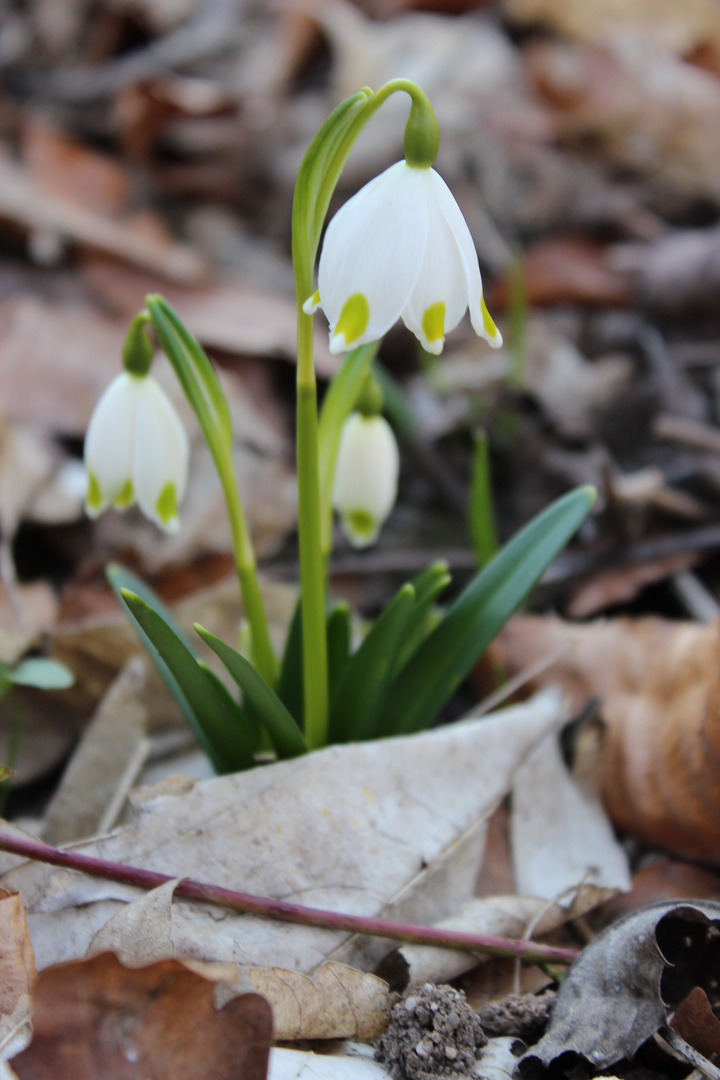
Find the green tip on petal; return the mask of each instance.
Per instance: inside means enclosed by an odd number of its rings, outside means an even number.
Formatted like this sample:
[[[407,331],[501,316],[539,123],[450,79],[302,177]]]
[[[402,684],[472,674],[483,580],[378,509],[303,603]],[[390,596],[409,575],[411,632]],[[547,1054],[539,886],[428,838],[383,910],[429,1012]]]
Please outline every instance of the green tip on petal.
[[[113,501],[113,506],[119,510],[124,510],[133,505],[135,498],[132,479],[128,478],[125,482],[121,490],[117,496]]]
[[[313,315],[319,307],[321,302],[320,299],[319,291],[317,288],[314,293],[303,303],[302,308],[303,312],[308,315]]]
[[[367,546],[373,542],[379,533],[379,523],[371,514],[364,510],[355,510],[342,516],[342,521],[346,534],[354,546],[359,547]]]
[[[162,490],[155,504],[155,509],[162,524],[165,528],[171,528],[174,522],[177,522],[178,514],[178,508],[177,493],[175,485],[172,481],[168,481]]]
[[[488,311],[484,300],[484,296],[481,294],[480,302],[483,324],[484,329],[488,337],[490,344],[498,348],[502,343],[502,337]]]
[[[343,306],[340,316],[336,324],[330,346],[331,352],[341,350],[349,346],[363,335],[369,323],[369,306],[367,298],[361,293],[355,293],[348,298]]]
[[[422,319],[422,329],[428,345],[431,346],[435,343],[439,342],[440,347],[438,353],[442,346],[444,339],[444,325],[446,306],[443,301],[438,301],[427,308],[424,313]]]
[[[92,515],[100,514],[103,504],[103,498],[98,480],[94,473],[88,470],[88,487],[86,499],[86,505],[88,512]]]

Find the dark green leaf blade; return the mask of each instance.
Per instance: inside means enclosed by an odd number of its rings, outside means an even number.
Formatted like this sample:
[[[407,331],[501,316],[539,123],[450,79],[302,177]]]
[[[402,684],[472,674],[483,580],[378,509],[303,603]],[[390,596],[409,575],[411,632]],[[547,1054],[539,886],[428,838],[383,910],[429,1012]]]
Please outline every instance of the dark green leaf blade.
[[[198,624],[194,624],[195,630],[220,659],[243,692],[244,699],[256,718],[263,724],[270,736],[279,758],[291,758],[307,752],[306,744],[297,724],[280,699],[250,663],[239,653],[213,634]]]
[[[590,511],[595,497],[594,489],[581,486],[559,499],[525,526],[468,585],[439,624],[426,639],[392,685],[383,712],[380,730],[385,734],[409,733],[423,729],[432,721],[512,614],[575,532]]]
[[[172,672],[130,609],[125,603],[121,590],[126,589],[143,599],[165,622],[189,652],[195,655],[194,650],[172,614],[147,583],[135,574],[118,564],[112,563],[106,567],[106,576],[120,603],[129,613],[131,622],[142,644],[168,689],[192,730],[197,734],[198,721]]]
[[[302,617],[301,598],[299,595],[291,622],[288,630],[277,689],[278,696],[288,711],[293,717],[302,732],[304,724],[303,668],[302,633]]]
[[[398,653],[393,674],[394,680],[427,636],[439,616],[431,617],[432,609],[439,595],[450,583],[452,579],[447,569],[447,564],[443,561],[438,561],[417,577],[413,583],[416,591],[415,605],[404,640]]]
[[[199,665],[196,659],[170,625],[142,598],[128,589],[120,588],[121,598],[176,682],[187,705],[186,717],[198,740],[219,772],[229,772],[252,767],[254,763],[253,755],[245,744],[232,716],[226,710],[211,681]]]
[[[254,755],[263,750],[261,731],[258,726],[234,697],[219,677],[204,661],[200,659],[198,665],[212,683],[216,692],[221,699],[226,710],[232,717],[237,726],[242,733],[243,739]]]
[[[396,658],[408,626],[415,602],[415,591],[412,585],[407,584],[402,587],[377,620],[348,662],[333,699],[330,712],[330,734],[332,742],[345,742],[371,738],[376,733],[378,718],[393,675]]]
[[[328,675],[329,698],[331,702],[346,668],[350,655],[352,634],[351,611],[350,606],[344,601],[339,601],[333,608],[328,617],[327,623]]]

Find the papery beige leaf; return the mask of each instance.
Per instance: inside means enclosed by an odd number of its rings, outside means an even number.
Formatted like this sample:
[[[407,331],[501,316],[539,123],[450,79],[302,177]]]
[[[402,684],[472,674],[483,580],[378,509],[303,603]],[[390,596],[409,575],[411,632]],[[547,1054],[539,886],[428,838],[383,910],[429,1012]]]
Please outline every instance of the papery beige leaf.
[[[267,1080],[390,1080],[391,1074],[383,1066],[368,1055],[356,1056],[345,1054],[321,1055],[310,1052],[275,1047],[271,1050],[269,1063]]]
[[[516,883],[519,894],[546,900],[557,899],[570,907],[580,886],[594,891],[594,903],[587,898],[585,902],[589,908],[619,891],[627,891],[632,883],[626,852],[617,840],[598,793],[582,788],[570,774],[562,758],[558,738],[550,734],[533,750],[518,771],[512,793],[511,840]]]
[[[136,805],[137,819],[114,835],[80,846],[85,853],[230,887],[323,908],[367,915],[377,915],[421,870],[448,849],[507,791],[518,765],[540,738],[564,719],[563,703],[552,693],[493,717],[452,725],[416,735],[383,741],[330,747],[304,757],[235,775],[197,783],[180,795],[144,795]],[[180,953],[207,960],[285,967],[308,973],[347,938],[346,934],[270,921],[183,901],[173,911],[173,943]],[[100,927],[136,892],[125,887],[30,863],[7,874],[7,883],[20,891],[26,903],[39,967],[83,954]],[[448,916],[469,894],[445,896],[434,918]]]
[[[280,1040],[355,1038],[368,1039],[376,1037],[386,1026],[389,1013],[388,986],[382,979],[339,963],[323,963],[311,978],[285,969],[225,964],[199,966],[194,969],[218,982],[215,998],[218,1007],[240,993],[255,992],[264,996],[273,1007],[274,1038]],[[137,965],[167,958],[187,959],[195,943],[175,930],[178,905],[172,903],[177,879],[158,887],[116,913],[93,938],[88,950],[90,955],[110,950],[126,965]]]
[[[0,1016],[12,1015],[20,999],[32,992],[36,977],[34,955],[22,901],[18,894],[0,890]]]

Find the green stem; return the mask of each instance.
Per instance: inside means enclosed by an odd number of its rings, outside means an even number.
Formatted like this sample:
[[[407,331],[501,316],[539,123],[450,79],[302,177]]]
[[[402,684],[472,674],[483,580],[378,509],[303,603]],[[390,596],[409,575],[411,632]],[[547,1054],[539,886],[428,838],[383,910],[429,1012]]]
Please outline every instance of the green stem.
[[[316,381],[313,362],[313,318],[302,312],[300,296],[298,302],[297,429],[297,453],[299,517],[300,578],[302,602],[304,704],[305,737],[309,750],[326,745],[328,726],[328,672],[325,603],[325,561],[322,556],[317,401]]]
[[[231,528],[235,566],[240,584],[246,618],[250,628],[252,661],[256,669],[271,687],[276,687],[278,676],[278,663],[270,638],[266,615],[258,580],[255,556],[247,522],[239,496],[233,464],[223,452],[213,453],[226,502]]]

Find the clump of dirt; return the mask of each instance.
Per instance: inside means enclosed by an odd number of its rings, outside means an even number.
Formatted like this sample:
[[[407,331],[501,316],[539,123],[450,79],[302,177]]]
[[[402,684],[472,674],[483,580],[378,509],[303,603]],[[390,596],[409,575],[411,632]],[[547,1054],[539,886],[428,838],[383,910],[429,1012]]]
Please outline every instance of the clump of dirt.
[[[412,992],[393,1007],[388,1029],[379,1042],[375,1058],[385,1064],[397,1080],[431,1080],[438,1077],[454,1077],[468,1073],[475,1062],[478,1050],[487,1044],[487,1040],[476,1013],[466,1002],[464,993],[445,985],[437,986],[429,983]]]
[[[499,1000],[487,1003],[478,1010],[478,1016],[484,1032],[490,1037],[511,1036],[519,1038],[527,1045],[533,1045],[544,1033],[556,995],[555,991],[549,989],[537,996],[511,994]]]

